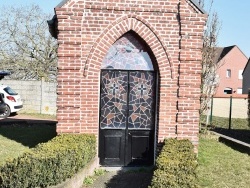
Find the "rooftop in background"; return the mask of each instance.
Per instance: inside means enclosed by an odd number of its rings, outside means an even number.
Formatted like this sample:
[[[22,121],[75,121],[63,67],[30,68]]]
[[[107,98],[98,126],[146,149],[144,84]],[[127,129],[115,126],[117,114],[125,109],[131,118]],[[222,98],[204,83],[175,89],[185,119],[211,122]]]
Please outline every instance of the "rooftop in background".
[[[231,51],[232,48],[236,46],[229,46],[227,47],[216,47],[215,49],[215,53],[214,60],[215,62],[219,62],[229,51]]]
[[[233,48],[237,47],[242,53],[243,54],[247,57],[240,49],[237,45],[231,45],[233,46],[221,47],[216,47],[215,50],[215,55],[213,59],[214,59],[214,62],[218,62],[217,63],[227,55]]]

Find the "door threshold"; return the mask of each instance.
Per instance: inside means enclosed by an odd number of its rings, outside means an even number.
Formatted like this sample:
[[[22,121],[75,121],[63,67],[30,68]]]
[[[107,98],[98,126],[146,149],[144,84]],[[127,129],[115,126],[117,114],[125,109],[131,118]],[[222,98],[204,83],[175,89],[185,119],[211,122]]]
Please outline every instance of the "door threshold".
[[[139,166],[135,167],[104,167],[100,166],[100,168],[109,172],[114,171],[120,171],[124,172],[131,171],[150,171],[155,167],[153,166],[143,166],[137,167]]]

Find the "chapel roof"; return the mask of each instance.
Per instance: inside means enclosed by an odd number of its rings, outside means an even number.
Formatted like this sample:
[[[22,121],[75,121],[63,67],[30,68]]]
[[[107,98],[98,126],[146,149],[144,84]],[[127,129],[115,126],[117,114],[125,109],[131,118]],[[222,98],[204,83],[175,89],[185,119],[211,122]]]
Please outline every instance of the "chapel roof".
[[[206,13],[206,11],[198,4],[196,0],[188,0],[192,3],[193,3],[194,6],[199,9],[202,13]],[[60,8],[70,0],[63,0],[55,7],[60,7]]]

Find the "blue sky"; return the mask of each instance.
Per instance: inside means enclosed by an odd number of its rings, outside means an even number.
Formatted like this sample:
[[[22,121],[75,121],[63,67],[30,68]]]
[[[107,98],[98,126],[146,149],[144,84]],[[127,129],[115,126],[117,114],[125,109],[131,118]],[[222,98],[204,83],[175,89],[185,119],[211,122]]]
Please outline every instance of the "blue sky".
[[[250,57],[250,13],[249,9],[250,5],[250,0],[214,0],[214,2],[213,9],[217,12],[222,25],[221,24],[221,29],[219,35],[219,41],[218,45],[220,46],[224,46],[237,45],[247,57]]]
[[[250,13],[249,9],[250,5],[250,0],[214,0],[213,10],[218,13],[221,24],[221,29],[219,35],[218,42],[218,46],[224,47],[226,46],[237,45],[247,57],[250,57]],[[0,6],[5,5],[14,5],[12,6],[28,5],[33,3],[37,4],[45,11],[52,14],[54,13],[54,7],[62,1],[60,0],[0,0]]]

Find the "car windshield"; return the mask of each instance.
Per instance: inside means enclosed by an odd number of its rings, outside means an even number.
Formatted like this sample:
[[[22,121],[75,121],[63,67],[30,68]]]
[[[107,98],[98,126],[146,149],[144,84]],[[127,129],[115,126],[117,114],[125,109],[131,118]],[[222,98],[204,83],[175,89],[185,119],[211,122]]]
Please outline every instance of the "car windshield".
[[[6,87],[5,89],[4,87],[4,91],[10,95],[18,95],[18,93],[17,93],[12,89],[10,87]]]

